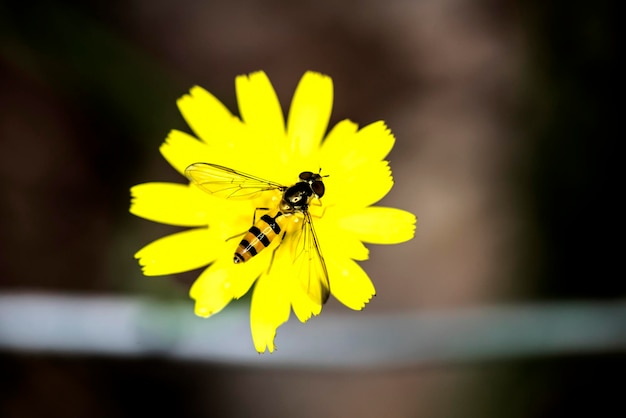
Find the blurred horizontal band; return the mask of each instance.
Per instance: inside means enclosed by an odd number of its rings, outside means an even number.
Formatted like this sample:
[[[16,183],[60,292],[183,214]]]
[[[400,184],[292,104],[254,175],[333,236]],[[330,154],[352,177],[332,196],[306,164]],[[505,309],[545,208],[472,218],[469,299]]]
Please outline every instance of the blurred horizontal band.
[[[278,330],[277,344],[279,349],[275,354],[257,355],[252,344],[249,328],[248,310],[233,306],[209,319],[195,318],[190,303],[153,301],[128,297],[116,297],[18,293],[0,295],[0,350],[19,352],[55,353],[69,355],[136,356],[159,356],[173,359],[266,367],[379,369],[552,355],[626,351],[626,301],[599,303],[567,303],[496,307],[485,307],[444,311],[421,311],[376,315],[365,312],[338,314],[324,313],[304,325],[293,319]]]

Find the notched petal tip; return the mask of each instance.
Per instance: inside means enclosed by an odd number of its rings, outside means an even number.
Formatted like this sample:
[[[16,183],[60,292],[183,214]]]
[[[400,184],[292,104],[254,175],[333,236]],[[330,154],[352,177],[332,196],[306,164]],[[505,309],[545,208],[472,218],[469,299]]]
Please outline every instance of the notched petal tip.
[[[245,80],[262,79],[263,81],[268,80],[269,82],[269,79],[265,71],[261,70],[258,70],[248,73],[236,75],[236,81],[239,80]]]
[[[171,165],[180,173],[184,175],[185,169],[191,164],[201,161],[207,161],[212,155],[209,147],[204,143],[192,136],[184,132],[177,130],[171,130],[166,139],[160,147],[159,151],[166,160]]]
[[[197,303],[195,309],[194,307],[194,312],[198,317],[207,318],[213,315],[214,312],[208,308],[203,306],[198,306],[198,304]]]
[[[267,348],[271,353],[274,348],[274,341],[278,327],[289,320],[291,309],[291,305],[288,294],[289,285],[286,277],[274,274],[263,274],[257,281],[252,296],[250,312],[250,323],[252,338],[257,351],[262,352]]]
[[[277,351],[277,347],[273,346],[270,347],[268,344],[267,348],[264,348],[260,349],[257,347],[255,347],[256,350],[259,355],[263,355],[267,353],[271,354],[275,351]]]
[[[226,251],[222,251],[220,258],[213,263],[206,269],[202,273],[190,288],[189,295],[195,302],[195,314],[201,317],[205,317],[216,314],[225,308],[232,300],[237,298],[248,291],[256,277],[254,269],[243,269],[236,268],[232,261],[230,253],[227,255]]]
[[[330,161],[333,169],[343,169],[343,171],[349,171],[361,165],[380,161],[386,158],[395,143],[395,137],[384,121],[380,121],[374,122],[358,130],[356,125],[348,120],[343,120],[332,128],[322,145],[321,152],[326,161]]]
[[[260,354],[264,354],[266,352],[272,353],[276,350],[276,346],[274,342],[277,334],[276,330],[272,331],[266,330],[269,331],[262,336],[258,335],[257,334],[256,339],[253,331],[253,343],[257,352]]]
[[[335,260],[329,263],[329,274],[331,278],[331,288],[335,298],[349,308],[355,310],[362,310],[376,293],[374,286],[370,279],[363,269],[355,262],[349,259]]]
[[[416,222],[416,218],[414,214],[400,209],[387,207],[371,206],[344,217],[340,220],[341,227],[354,233],[361,241],[376,244],[397,244],[411,240],[415,236]]]
[[[177,101],[178,108],[187,123],[198,137],[206,143],[210,143],[223,137],[232,127],[232,114],[227,107],[208,91],[199,86],[195,86],[190,89],[190,93],[182,96]]]
[[[168,275],[193,270],[207,265],[214,261],[222,245],[221,241],[212,230],[205,228],[196,228],[165,236],[150,243],[138,251],[135,255],[143,269],[144,274],[150,276]]]
[[[384,158],[389,154],[395,143],[395,137],[390,129],[384,121],[380,120],[372,123],[359,130],[357,136],[360,143],[364,150],[367,150],[368,157],[375,160]]]
[[[185,96],[199,97],[202,96],[213,96],[212,94],[202,87],[197,85],[190,87],[190,94]]]
[[[145,183],[134,186],[130,191],[131,197],[130,214],[155,222],[171,225],[193,227],[206,226],[209,222],[211,212],[206,210],[207,200],[207,193],[200,193],[186,184],[172,183]]]
[[[364,310],[371,301],[376,295],[376,293],[372,293],[371,295],[367,296],[363,299],[362,304],[359,309],[354,309],[360,311]]]

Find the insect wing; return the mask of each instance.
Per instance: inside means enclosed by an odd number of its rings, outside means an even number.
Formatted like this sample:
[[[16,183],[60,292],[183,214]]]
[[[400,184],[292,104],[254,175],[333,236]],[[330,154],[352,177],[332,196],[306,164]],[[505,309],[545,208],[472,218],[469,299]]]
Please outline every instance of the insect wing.
[[[298,278],[303,288],[307,294],[315,303],[324,304],[328,300],[330,293],[330,287],[328,273],[327,269],[317,236],[314,229],[312,218],[309,212],[305,211],[304,214],[303,224],[299,231],[299,235],[295,237],[295,257],[294,261],[298,274]]]
[[[203,190],[216,196],[229,199],[252,199],[259,196],[260,193],[271,190],[279,190],[283,191],[287,188],[280,184],[251,175],[226,167],[209,163],[194,163],[187,167],[185,171],[186,177],[193,183]]]

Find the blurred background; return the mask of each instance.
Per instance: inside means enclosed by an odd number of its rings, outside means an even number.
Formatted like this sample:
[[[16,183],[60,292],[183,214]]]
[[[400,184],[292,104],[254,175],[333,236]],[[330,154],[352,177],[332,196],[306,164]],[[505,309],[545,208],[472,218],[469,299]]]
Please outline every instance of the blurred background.
[[[331,299],[321,317],[356,320],[400,313],[452,313],[484,308],[589,303],[599,307],[623,302],[626,297],[617,224],[622,214],[616,178],[618,129],[617,14],[610,2],[485,0],[203,1],[15,2],[0,0],[0,294],[9,299],[26,294],[126,297],[184,305],[190,318],[194,315],[187,292],[198,271],[170,277],[144,278],[132,255],[145,244],[177,229],[135,218],[128,213],[130,186],[147,181],[184,181],[159,155],[158,148],[171,128],[189,131],[174,102],[194,85],[204,86],[236,113],[234,76],[261,69],[267,72],[286,111],[298,79],[309,68],[332,76],[336,88],[332,124],[348,117],[362,126],[383,118],[398,138],[390,159],[397,185],[381,204],[405,208],[420,217],[415,240],[398,246],[371,246],[371,259],[363,264],[377,287],[377,296],[363,312],[352,312]],[[470,361],[422,361],[395,367],[313,369],[297,363],[277,368],[263,356],[254,365],[210,359],[178,361],[162,355],[116,356],[41,350],[33,352],[0,340],[0,417],[119,417],[165,413],[183,417],[492,417],[621,416],[626,359],[624,345],[600,345],[594,350],[570,350]],[[234,344],[254,352],[247,329]],[[227,307],[246,316],[249,300]],[[107,327],[105,311],[92,327]],[[353,342],[356,353],[374,341]],[[279,348],[286,331],[280,328],[277,341]]]

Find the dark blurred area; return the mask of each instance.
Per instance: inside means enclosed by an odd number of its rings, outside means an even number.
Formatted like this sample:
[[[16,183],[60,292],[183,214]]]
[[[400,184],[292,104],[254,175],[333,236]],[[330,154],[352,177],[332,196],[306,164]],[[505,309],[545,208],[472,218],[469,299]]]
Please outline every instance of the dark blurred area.
[[[528,94],[524,95],[528,112],[522,120],[525,124],[523,129],[533,145],[527,149],[529,206],[537,224],[537,248],[531,248],[531,258],[538,260],[536,295],[548,298],[615,298],[624,296],[624,281],[614,279],[620,263],[619,247],[612,244],[612,233],[622,205],[611,202],[611,192],[616,186],[619,165],[617,147],[619,105],[616,89],[618,83],[618,18],[610,2],[581,2],[568,3],[554,2],[526,10],[529,53],[528,76]]]
[[[149,296],[165,300],[186,300],[188,288],[198,272],[163,278],[144,278],[132,255],[143,245],[177,229],[134,218],[128,212],[130,186],[147,181],[184,181],[157,153],[170,128],[190,131],[176,109],[176,100],[195,84],[205,87],[236,113],[234,76],[260,69],[267,71],[286,111],[299,77],[309,69],[332,75],[336,87],[332,124],[347,117],[363,125],[384,118],[396,135],[397,143],[390,156],[396,185],[383,204],[408,209],[420,218],[416,240],[400,246],[372,248],[372,260],[364,263],[379,292],[367,311],[382,312],[544,301],[623,299],[626,294],[615,237],[621,206],[616,200],[618,116],[618,50],[619,26],[616,6],[609,2],[455,0],[387,1],[159,1],[136,0],[128,2],[0,2],[0,292],[30,291]],[[148,358],[135,359],[0,352],[0,417],[134,416],[152,414],[230,417],[490,417],[623,416],[620,381],[626,370],[626,355],[609,351],[592,355],[529,358],[521,361],[442,365],[380,372],[261,369]],[[325,310],[341,313],[344,309],[332,300]]]

